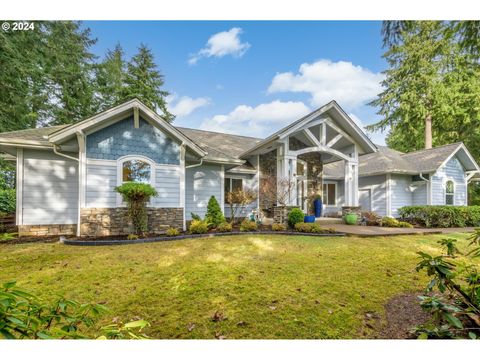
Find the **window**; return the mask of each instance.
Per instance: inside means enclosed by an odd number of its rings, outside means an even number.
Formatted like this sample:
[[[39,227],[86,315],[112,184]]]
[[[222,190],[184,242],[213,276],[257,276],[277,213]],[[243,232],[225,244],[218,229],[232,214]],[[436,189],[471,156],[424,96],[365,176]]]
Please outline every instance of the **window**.
[[[445,204],[448,205],[454,205],[454,182],[450,180],[449,179],[446,183],[445,200]]]
[[[225,194],[229,193],[227,192],[232,192],[238,190],[242,190],[243,188],[243,179],[227,178],[225,178],[224,187]]]
[[[324,183],[323,186],[323,204],[328,205],[336,205],[336,184],[334,183]]]
[[[147,183],[151,183],[151,165],[145,161],[139,160],[127,160],[122,163],[122,182],[134,182]]]

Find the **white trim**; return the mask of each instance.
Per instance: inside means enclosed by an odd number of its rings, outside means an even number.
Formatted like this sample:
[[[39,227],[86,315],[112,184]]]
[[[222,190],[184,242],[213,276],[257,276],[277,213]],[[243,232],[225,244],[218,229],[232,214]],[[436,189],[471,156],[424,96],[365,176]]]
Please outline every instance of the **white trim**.
[[[119,116],[119,121],[123,114],[124,115],[133,114],[135,106],[142,112],[145,117],[145,120],[156,125],[189,146],[196,154],[202,157],[206,155],[206,152],[182,133],[137,99],[133,99],[115,107],[82,121],[59,130],[48,136],[50,142],[56,143],[73,135],[79,130],[86,131],[90,128],[110,119],[115,116]]]
[[[81,235],[81,210],[85,205],[86,183],[86,139],[84,134],[80,130],[77,134],[77,139],[79,148],[78,161],[78,203],[77,226],[76,235],[79,236]]]
[[[443,195],[443,199],[444,205],[455,206],[456,204],[455,198],[456,190],[456,182],[453,178],[449,177],[444,177],[442,181],[443,185],[443,190],[444,194]],[[453,195],[453,204],[447,204],[446,199],[447,194],[446,190],[447,190],[446,186],[448,181],[451,181],[453,184],[453,193],[448,193],[451,195]],[[467,196],[469,195],[467,194],[466,194]]]
[[[391,201],[391,175],[392,174],[388,173],[386,175],[386,216],[390,217],[392,216]]]
[[[141,155],[129,155],[118,158],[116,162],[117,164],[117,177],[116,181],[118,187],[123,184],[123,163],[127,161],[134,160],[140,160],[149,163],[151,167],[150,172],[150,180],[149,184],[156,189],[155,182],[156,170],[157,168],[156,163],[151,159],[145,156]],[[122,198],[120,194],[116,193],[116,207],[121,207],[125,206],[122,201]],[[151,206],[153,205],[153,199],[151,199],[148,205]]]
[[[180,149],[180,175],[179,190],[180,202],[179,204],[182,209],[183,213],[183,217],[182,226],[183,231],[186,231],[186,221],[185,204],[186,200],[185,195],[186,183],[186,179],[185,156],[185,144],[182,143]]]
[[[338,199],[338,183],[339,182],[335,181],[324,180],[322,183],[322,193],[324,197],[325,195],[323,188],[324,185],[333,184],[335,185],[335,204],[331,205],[323,202],[324,199],[322,197],[322,202],[323,206],[328,208],[328,207],[332,208],[333,207],[338,207],[339,202]]]
[[[317,139],[309,129],[310,128],[304,128],[303,131],[305,135],[311,143],[315,146],[320,146],[322,145],[318,139],[317,141]]]
[[[16,225],[23,225],[23,185],[24,167],[24,163],[23,148],[17,148],[16,167]]]
[[[44,143],[36,141],[12,138],[10,139],[1,139],[0,142],[0,146],[10,146],[21,147],[39,149],[51,149],[53,145],[48,145]],[[1,138],[1,133],[0,136]]]
[[[323,152],[338,156],[339,157],[352,163],[356,163],[357,161],[347,155],[344,154],[337,150],[329,148],[325,146],[318,146],[314,147],[310,147],[295,151],[290,151],[288,155],[297,157],[298,156],[305,153],[314,152]]]
[[[222,204],[221,209],[223,214],[225,215],[225,172],[224,165],[221,165],[220,182],[221,191],[220,194],[220,204]],[[243,182],[242,185],[243,187]]]
[[[117,160],[96,159],[93,158],[86,158],[86,164],[88,165],[107,166],[115,166],[117,162]]]
[[[462,149],[474,166],[475,166],[476,170],[480,172],[480,168],[468,150],[462,142],[456,149],[452,151],[452,152],[436,170],[440,169],[446,165],[453,157],[457,155],[458,151]],[[462,163],[462,167],[465,169],[464,165]],[[458,158],[456,159],[460,162],[461,162]]]
[[[346,132],[341,129],[336,125],[335,125],[331,119],[327,119],[326,122],[327,125],[337,132],[337,133],[342,135],[348,140],[354,144],[356,144],[356,141],[351,138]]]
[[[321,139],[320,141],[322,145],[326,145],[326,123],[324,120],[321,124],[320,128],[321,130]]]
[[[337,135],[329,141],[326,145],[327,147],[331,147],[340,140],[343,136],[344,135],[339,133],[338,135]]]
[[[139,114],[139,110],[137,106],[135,106],[133,107],[134,121],[134,128],[138,129],[140,126]]]
[[[260,181],[261,177],[260,162],[260,155],[257,155],[257,193],[257,210],[260,210]]]

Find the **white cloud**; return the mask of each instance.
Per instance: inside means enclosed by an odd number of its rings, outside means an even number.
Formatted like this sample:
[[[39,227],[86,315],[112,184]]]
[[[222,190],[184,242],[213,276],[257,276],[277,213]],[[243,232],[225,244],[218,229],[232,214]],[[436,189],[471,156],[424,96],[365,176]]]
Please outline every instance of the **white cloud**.
[[[174,94],[167,97],[168,108],[170,112],[178,117],[182,117],[186,116],[190,114],[194,111],[199,108],[204,107],[210,104],[210,99],[206,97],[193,98],[186,96],[179,97]]]
[[[273,79],[268,89],[268,93],[289,92],[305,92],[311,95],[310,101],[312,106],[317,107],[327,103],[332,100],[336,100],[342,107],[353,109],[365,104],[368,101],[373,99],[382,89],[380,83],[383,78],[383,74],[372,72],[368,69],[355,65],[350,62],[343,61],[335,62],[325,59],[312,63],[305,63],[300,66],[299,72],[295,74],[291,72],[278,73]]]
[[[188,62],[191,66],[195,64],[202,58],[207,57],[222,57],[227,55],[231,55],[235,57],[241,57],[250,48],[250,44],[247,42],[241,42],[240,35],[242,32],[242,28],[231,28],[230,30],[217,33],[211,36],[208,40],[206,46],[191,56]]]
[[[304,103],[291,101],[285,102],[277,100],[267,103],[253,107],[246,105],[239,105],[232,111],[225,115],[217,115],[204,121],[201,125],[201,129],[258,137],[265,137],[271,134],[301,117],[307,114],[310,110]]]

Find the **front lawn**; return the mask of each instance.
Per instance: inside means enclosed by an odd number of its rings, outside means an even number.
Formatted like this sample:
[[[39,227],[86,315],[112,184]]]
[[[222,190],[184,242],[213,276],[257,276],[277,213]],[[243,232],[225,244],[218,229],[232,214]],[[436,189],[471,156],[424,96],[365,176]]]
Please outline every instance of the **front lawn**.
[[[0,282],[16,279],[19,285],[47,298],[51,298],[58,294],[83,302],[105,302],[111,312],[99,320],[98,326],[110,323],[115,316],[126,321],[139,316],[152,324],[145,333],[154,338],[348,338],[376,337],[379,331],[365,322],[366,314],[378,315],[380,325],[385,321],[384,305],[396,295],[422,290],[426,283],[426,275],[416,273],[414,269],[418,260],[417,251],[440,252],[436,242],[446,235],[395,236],[381,238],[275,236],[251,235],[185,240],[159,243],[103,247],[78,247],[47,243],[36,243],[16,245],[0,245]],[[216,313],[224,317],[223,321],[213,321],[212,316]],[[466,234],[447,235],[464,240]],[[468,241],[460,241],[462,248]]]

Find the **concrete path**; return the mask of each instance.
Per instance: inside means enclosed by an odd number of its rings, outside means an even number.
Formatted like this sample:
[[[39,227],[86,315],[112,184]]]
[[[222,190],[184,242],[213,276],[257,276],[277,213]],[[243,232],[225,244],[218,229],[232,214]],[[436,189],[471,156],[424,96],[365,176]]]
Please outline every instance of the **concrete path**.
[[[472,232],[474,228],[470,227],[464,228],[433,228],[429,229],[425,228],[393,228],[373,226],[345,225],[347,224],[324,224],[325,227],[331,228],[338,232],[347,233],[345,234],[363,237],[376,236],[410,235],[427,234],[456,233],[454,232]]]

